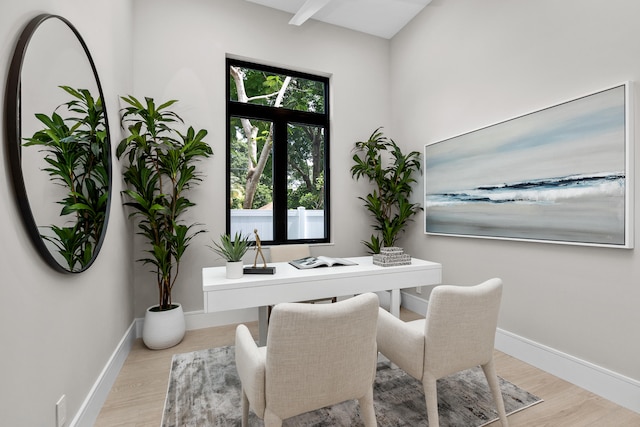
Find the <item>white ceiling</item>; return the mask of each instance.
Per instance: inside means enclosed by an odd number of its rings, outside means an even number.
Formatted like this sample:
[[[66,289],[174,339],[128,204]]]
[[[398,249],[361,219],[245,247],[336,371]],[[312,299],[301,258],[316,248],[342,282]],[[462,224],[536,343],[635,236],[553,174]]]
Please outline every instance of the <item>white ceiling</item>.
[[[303,25],[307,19],[312,19],[385,38],[390,39],[427,5],[433,0],[246,0],[293,14],[290,24],[295,25]]]

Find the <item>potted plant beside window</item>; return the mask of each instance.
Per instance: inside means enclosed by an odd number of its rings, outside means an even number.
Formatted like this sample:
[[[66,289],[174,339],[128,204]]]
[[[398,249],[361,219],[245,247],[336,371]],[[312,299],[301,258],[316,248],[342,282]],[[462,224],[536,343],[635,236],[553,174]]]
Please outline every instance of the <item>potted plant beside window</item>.
[[[220,235],[219,242],[213,242],[214,246],[210,246],[211,249],[226,260],[226,277],[230,279],[235,279],[243,276],[243,263],[242,259],[251,245],[248,235],[244,236],[239,232],[236,232],[232,239],[229,234],[224,234]]]
[[[371,135],[368,140],[355,143],[353,159],[355,163],[351,169],[352,177],[357,180],[361,177],[367,178],[374,186],[373,190],[364,197],[359,197],[374,220],[373,228],[376,233],[372,234],[370,241],[362,241],[372,254],[379,254],[382,247],[393,247],[399,236],[413,216],[422,209],[419,203],[412,203],[410,199],[415,181],[413,174],[421,170],[420,153],[413,151],[405,155],[394,141],[384,136],[379,127]]]
[[[122,192],[127,200],[123,203],[134,211],[129,215],[137,219],[138,232],[146,241],[146,256],[138,261],[152,266],[158,293],[158,303],[147,310],[143,330],[143,340],[148,347],[154,349],[168,348],[179,343],[185,335],[185,324],[181,305],[172,301],[172,291],[177,279],[181,260],[193,237],[203,231],[197,223],[186,223],[183,218],[188,209],[196,204],[185,197],[188,190],[201,181],[201,174],[196,168],[196,162],[212,155],[212,148],[203,140],[207,134],[206,130],[195,131],[193,127],[189,127],[184,134],[175,128],[183,125],[183,120],[169,108],[177,101],[173,100],[157,105],[153,98],[145,98],[144,103],[131,96],[121,98],[128,106],[122,109],[121,123],[130,134],[119,143],[116,153],[117,157],[126,159],[123,169],[124,180],[128,188]]]

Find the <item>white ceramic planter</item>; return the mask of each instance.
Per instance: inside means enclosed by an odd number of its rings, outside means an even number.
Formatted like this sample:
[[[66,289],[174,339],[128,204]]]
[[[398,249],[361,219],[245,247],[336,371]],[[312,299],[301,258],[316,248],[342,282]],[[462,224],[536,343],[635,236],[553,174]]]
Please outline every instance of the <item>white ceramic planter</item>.
[[[183,309],[180,304],[174,304],[178,306],[172,310],[162,311],[153,311],[154,306],[148,308],[145,314],[142,336],[144,344],[151,349],[158,350],[172,347],[180,343],[184,337],[186,331],[186,327]]]
[[[242,277],[243,275],[243,263],[242,261],[232,262],[227,261],[226,266],[226,278],[231,279],[238,279]]]

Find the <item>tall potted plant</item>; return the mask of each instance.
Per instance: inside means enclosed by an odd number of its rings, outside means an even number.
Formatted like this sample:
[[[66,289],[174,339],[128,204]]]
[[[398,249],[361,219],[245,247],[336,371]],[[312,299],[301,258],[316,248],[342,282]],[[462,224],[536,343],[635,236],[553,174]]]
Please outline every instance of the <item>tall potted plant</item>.
[[[412,185],[417,181],[413,178],[414,173],[421,171],[420,153],[416,151],[404,154],[394,141],[384,136],[379,127],[371,135],[368,140],[355,143],[353,159],[355,163],[351,168],[352,177],[357,180],[362,177],[367,178],[374,186],[373,190],[364,197],[359,197],[374,220],[373,228],[377,232],[371,235],[370,241],[362,241],[372,254],[380,253],[380,248],[393,246],[406,225],[421,208],[420,203],[411,203],[410,198],[413,189]]]
[[[119,143],[116,153],[118,158],[127,158],[122,172],[128,188],[123,191],[127,200],[124,204],[132,208],[131,217],[137,218],[138,234],[144,237],[147,245],[146,256],[138,261],[152,266],[158,292],[158,303],[147,310],[143,331],[143,340],[148,347],[157,349],[170,347],[179,343],[185,335],[184,318],[181,305],[172,301],[172,291],[177,279],[181,260],[193,237],[203,231],[197,223],[185,223],[183,216],[194,203],[185,196],[186,192],[201,181],[201,174],[196,168],[195,162],[212,155],[212,149],[204,140],[207,130],[196,131],[190,125],[184,134],[177,130],[184,122],[170,107],[177,101],[173,100],[157,105],[153,98],[145,98],[143,103],[131,95],[121,99],[129,106],[122,109],[121,123],[130,134]],[[172,326],[166,323],[174,321],[179,324]],[[158,322],[157,329],[153,327]]]

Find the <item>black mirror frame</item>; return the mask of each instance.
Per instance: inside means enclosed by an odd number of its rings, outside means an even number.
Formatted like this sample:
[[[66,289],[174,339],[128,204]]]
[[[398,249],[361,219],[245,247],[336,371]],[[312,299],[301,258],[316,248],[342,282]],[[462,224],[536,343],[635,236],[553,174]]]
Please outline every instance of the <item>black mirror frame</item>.
[[[34,245],[45,262],[56,271],[63,273],[80,273],[87,270],[94,262],[99,253],[106,234],[109,217],[112,193],[112,164],[111,141],[107,110],[101,85],[93,59],[86,44],[77,29],[66,19],[58,15],[50,14],[40,14],[32,19],[23,30],[18,39],[9,70],[5,98],[5,122],[8,157],[15,196],[18,203],[23,222]],[[92,70],[102,103],[104,114],[107,147],[105,148],[108,159],[108,199],[106,205],[105,219],[100,236],[95,245],[91,260],[83,268],[76,270],[71,270],[62,265],[54,258],[41,237],[27,195],[22,167],[22,143],[21,120],[21,75],[23,63],[29,42],[39,26],[48,19],[57,19],[63,22],[73,32],[83,49]]]

